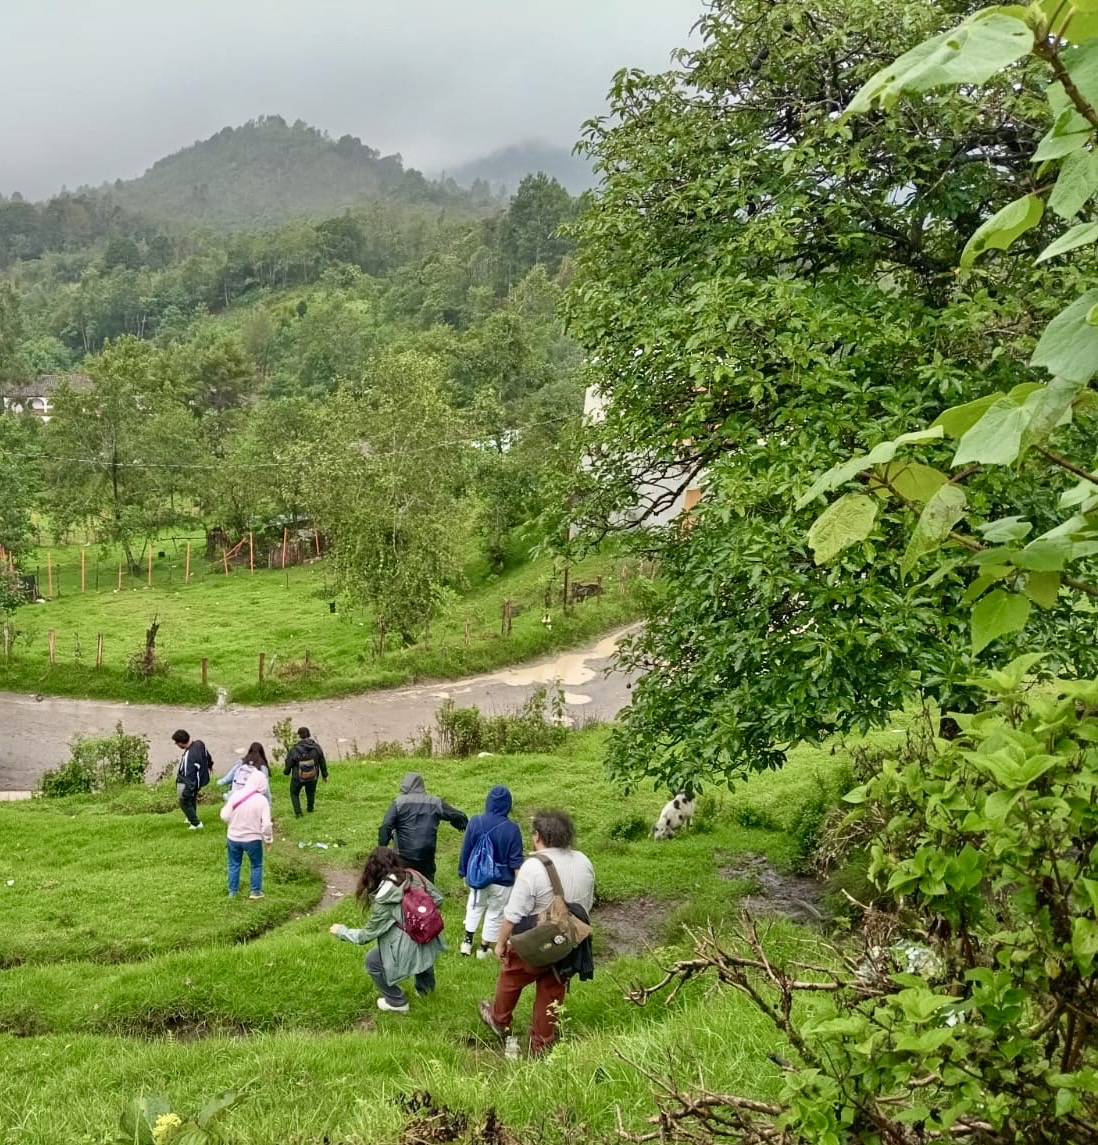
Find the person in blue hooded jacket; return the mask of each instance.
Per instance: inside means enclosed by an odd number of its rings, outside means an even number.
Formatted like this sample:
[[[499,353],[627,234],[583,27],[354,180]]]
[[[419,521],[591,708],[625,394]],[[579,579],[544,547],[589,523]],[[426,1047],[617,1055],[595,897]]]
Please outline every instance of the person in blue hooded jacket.
[[[477,958],[486,958],[498,937],[503,916],[517,872],[524,860],[523,842],[520,828],[509,816],[512,806],[512,794],[506,786],[496,784],[487,794],[484,813],[476,815],[470,820],[464,836],[458,867],[459,877],[467,879],[470,859],[481,838],[487,835],[492,849],[496,872],[491,883],[478,889],[470,886],[460,953],[467,956],[472,953],[476,930],[484,918]]]

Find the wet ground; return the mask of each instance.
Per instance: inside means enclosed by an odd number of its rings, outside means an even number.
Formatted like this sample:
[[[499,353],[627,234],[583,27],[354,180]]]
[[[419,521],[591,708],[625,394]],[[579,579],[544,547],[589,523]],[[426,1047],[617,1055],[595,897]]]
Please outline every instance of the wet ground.
[[[451,697],[459,707],[476,706],[487,716],[515,712],[536,686],[559,681],[565,693],[567,719],[574,723],[610,720],[629,702],[629,681],[624,674],[612,670],[612,656],[622,632],[616,632],[593,645],[552,658],[467,679],[370,692],[344,698],[260,707],[227,706],[202,708],[76,700],[0,692],[0,792],[25,792],[34,788],[43,772],[65,763],[72,735],[108,735],[120,721],[127,733],[148,735],[154,774],[179,757],[169,737],[179,727],[204,740],[216,761],[215,773],[221,774],[255,740],[271,745],[273,724],[288,717],[294,727],[307,725],[332,759],[346,758],[371,749],[379,741],[409,743],[434,724],[435,712],[444,700]]]

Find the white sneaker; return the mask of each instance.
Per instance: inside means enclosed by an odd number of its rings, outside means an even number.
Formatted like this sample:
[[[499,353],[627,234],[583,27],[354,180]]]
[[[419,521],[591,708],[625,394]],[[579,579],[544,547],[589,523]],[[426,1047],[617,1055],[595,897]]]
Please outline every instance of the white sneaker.
[[[203,824],[201,821],[196,824],[189,824],[188,829],[192,830],[203,829]]]
[[[403,1014],[409,1012],[411,1006],[406,1002],[401,1006],[393,1005],[384,997],[377,998],[377,1005],[379,1009],[384,1011]]]
[[[472,954],[472,943],[468,940],[463,940],[459,948],[459,953],[463,956],[468,956]]]
[[[488,957],[490,953],[489,948],[482,946],[477,949],[476,954],[476,959],[484,959]]]

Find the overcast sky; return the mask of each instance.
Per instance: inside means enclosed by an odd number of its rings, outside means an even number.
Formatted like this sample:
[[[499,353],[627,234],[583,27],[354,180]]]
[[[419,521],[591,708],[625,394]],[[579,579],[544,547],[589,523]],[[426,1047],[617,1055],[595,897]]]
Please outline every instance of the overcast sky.
[[[432,172],[529,138],[571,146],[583,120],[602,111],[613,72],[624,65],[663,71],[674,48],[684,44],[705,0],[0,0],[0,191],[42,199],[62,189],[139,175],[157,159],[221,129],[268,113],[305,121],[337,137],[347,132],[385,153],[401,152],[407,164]]]

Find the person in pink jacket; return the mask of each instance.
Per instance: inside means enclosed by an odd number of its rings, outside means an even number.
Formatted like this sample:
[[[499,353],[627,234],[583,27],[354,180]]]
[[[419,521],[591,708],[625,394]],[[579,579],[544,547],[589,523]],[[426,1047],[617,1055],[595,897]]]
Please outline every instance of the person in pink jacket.
[[[250,867],[250,900],[262,899],[263,850],[273,843],[273,829],[270,805],[265,795],[269,785],[266,775],[257,768],[249,775],[243,790],[233,793],[220,811],[221,818],[227,823],[228,897],[234,897],[238,894],[243,856],[248,855]]]

